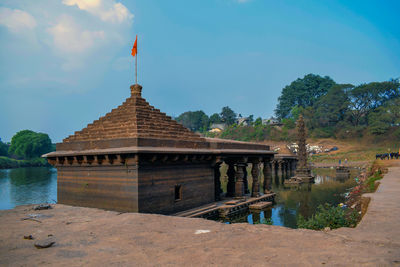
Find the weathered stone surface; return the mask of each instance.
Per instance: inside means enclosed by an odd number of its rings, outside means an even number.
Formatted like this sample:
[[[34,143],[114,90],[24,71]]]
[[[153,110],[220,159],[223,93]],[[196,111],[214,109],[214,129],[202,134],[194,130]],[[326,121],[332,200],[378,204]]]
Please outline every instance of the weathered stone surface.
[[[306,131],[303,117],[301,114],[297,122],[298,148],[298,154],[297,152],[298,159],[297,170],[296,168],[295,176],[288,181],[285,181],[285,183],[299,183],[303,182],[307,183],[312,182],[314,181],[314,177],[311,174],[311,170],[307,162],[307,156],[308,158],[306,147]]]

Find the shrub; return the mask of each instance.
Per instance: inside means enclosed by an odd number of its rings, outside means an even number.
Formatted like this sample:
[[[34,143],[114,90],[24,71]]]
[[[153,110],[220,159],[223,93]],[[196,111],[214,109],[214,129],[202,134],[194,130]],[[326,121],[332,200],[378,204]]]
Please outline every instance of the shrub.
[[[342,227],[353,227],[356,225],[358,216],[354,211],[348,215],[346,213],[346,209],[339,206],[332,206],[326,203],[325,205],[320,205],[318,206],[316,214],[311,217],[312,218],[306,219],[300,215],[299,216],[297,224],[298,224],[298,228],[303,228],[315,230],[319,230],[323,229],[327,227],[334,229]]]

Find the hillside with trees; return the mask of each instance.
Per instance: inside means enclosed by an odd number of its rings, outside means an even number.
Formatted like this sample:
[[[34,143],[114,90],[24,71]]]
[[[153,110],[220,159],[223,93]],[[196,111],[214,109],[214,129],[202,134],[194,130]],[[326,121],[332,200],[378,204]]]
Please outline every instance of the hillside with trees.
[[[338,84],[328,76],[323,77],[315,74],[307,74],[303,78],[299,78],[283,88],[275,110],[275,114],[279,124],[271,124],[259,117],[253,121],[253,115],[249,116],[246,124],[238,123],[237,113],[228,107],[224,107],[220,113],[215,113],[209,117],[203,111],[185,112],[175,119],[191,130],[199,132],[207,136],[246,141],[262,141],[266,140],[283,141],[295,141],[295,122],[300,114],[304,116],[309,136],[316,138],[325,138],[344,139],[365,138],[378,142],[388,140],[396,142],[400,140],[400,84],[399,79],[392,79],[388,81],[366,83],[357,85],[347,84]],[[210,133],[211,126],[216,123],[222,123],[227,126],[219,133]]]

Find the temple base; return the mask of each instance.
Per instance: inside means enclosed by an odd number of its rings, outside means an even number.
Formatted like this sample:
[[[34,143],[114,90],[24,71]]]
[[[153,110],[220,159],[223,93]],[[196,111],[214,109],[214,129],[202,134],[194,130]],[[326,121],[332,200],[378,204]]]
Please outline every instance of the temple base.
[[[306,168],[300,168],[296,170],[296,175],[291,178],[287,180],[285,180],[284,184],[294,184],[309,183],[313,183],[314,181],[314,177],[311,173],[311,170]]]

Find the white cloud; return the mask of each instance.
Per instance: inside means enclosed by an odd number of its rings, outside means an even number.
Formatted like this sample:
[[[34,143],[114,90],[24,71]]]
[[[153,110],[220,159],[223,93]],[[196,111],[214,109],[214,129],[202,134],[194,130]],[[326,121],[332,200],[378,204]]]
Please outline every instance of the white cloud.
[[[63,0],[63,4],[68,6],[72,6],[76,5],[79,9],[84,10],[95,16],[99,17],[103,21],[115,23],[132,22],[133,16],[129,11],[123,4],[115,2],[114,0]]]
[[[72,18],[64,15],[55,26],[48,28],[48,32],[52,35],[55,48],[62,52],[69,53],[80,53],[84,52],[92,47],[96,42],[105,38],[105,34],[104,31],[90,31],[82,29],[79,25],[76,24]]]
[[[36,27],[36,21],[34,17],[28,13],[24,11],[17,9],[12,9],[8,8],[0,7],[0,25],[4,25],[5,26],[12,32],[17,33],[23,30],[28,29],[32,29]]]

